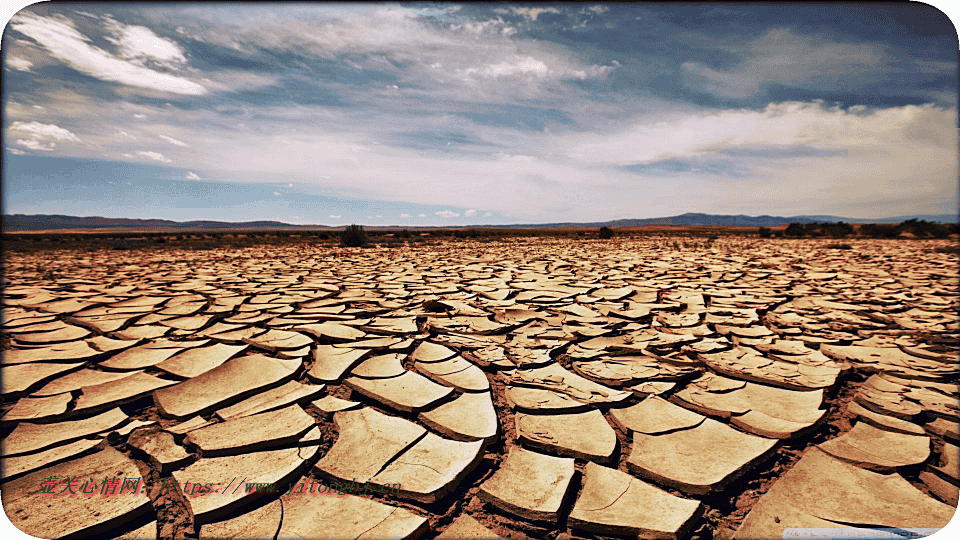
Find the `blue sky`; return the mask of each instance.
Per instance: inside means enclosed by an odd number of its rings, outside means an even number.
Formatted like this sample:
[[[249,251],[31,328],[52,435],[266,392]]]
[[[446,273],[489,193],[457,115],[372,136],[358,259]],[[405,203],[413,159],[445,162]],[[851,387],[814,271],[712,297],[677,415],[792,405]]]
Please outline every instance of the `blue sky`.
[[[955,213],[958,207],[957,32],[947,16],[927,5],[643,4],[136,4],[30,5],[10,17],[3,34],[3,212],[226,221],[272,220],[315,224],[446,225],[588,221],[665,216],[689,212],[786,215],[829,214],[854,218]]]

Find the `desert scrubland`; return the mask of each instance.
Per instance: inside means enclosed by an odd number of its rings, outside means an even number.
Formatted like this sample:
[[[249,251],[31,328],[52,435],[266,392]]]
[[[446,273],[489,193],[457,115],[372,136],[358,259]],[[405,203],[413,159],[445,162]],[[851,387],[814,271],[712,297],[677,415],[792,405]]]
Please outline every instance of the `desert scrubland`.
[[[37,249],[4,253],[2,395],[3,507],[17,528],[38,537],[163,538],[780,538],[788,528],[874,527],[941,528],[957,507],[960,336],[957,255],[940,251],[954,240],[848,240],[851,249],[830,249],[831,240],[732,238],[681,240],[663,237],[597,239],[570,237],[463,241],[358,249],[298,242],[192,249],[155,245],[148,249]]]

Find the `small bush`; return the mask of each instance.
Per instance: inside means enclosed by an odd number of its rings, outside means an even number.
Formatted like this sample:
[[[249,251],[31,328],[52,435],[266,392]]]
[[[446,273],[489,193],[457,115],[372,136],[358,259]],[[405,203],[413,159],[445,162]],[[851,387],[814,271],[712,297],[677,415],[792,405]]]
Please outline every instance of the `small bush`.
[[[826,246],[829,249],[842,249],[847,250],[852,249],[852,245],[846,244],[837,243],[835,244],[830,244]]]
[[[608,227],[604,226],[599,229],[598,234],[599,239],[610,239],[613,235],[613,231]]]
[[[759,236],[762,238],[770,238],[772,235],[772,231],[770,228],[761,226],[758,230]]]
[[[787,236],[794,237],[798,237],[803,236],[804,232],[805,232],[803,224],[797,223],[790,223],[783,233]]]
[[[862,235],[873,238],[896,238],[900,235],[899,225],[867,223],[859,226],[859,231]]]
[[[367,243],[367,236],[361,225],[352,224],[344,229],[344,230],[341,234],[341,245],[345,247],[364,247]]]

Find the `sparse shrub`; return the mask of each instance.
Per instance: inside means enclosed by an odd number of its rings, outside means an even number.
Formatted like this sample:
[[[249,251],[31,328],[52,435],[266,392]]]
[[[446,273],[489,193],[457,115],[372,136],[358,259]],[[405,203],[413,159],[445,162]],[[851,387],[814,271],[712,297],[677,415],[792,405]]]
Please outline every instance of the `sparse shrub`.
[[[604,226],[599,229],[598,234],[599,239],[610,239],[613,235],[613,231],[608,227]]]
[[[790,223],[783,233],[787,236],[794,237],[799,237],[804,235],[805,231],[803,224],[797,223]]]
[[[361,225],[352,224],[344,229],[344,230],[341,234],[341,245],[345,247],[364,247],[367,243],[367,236]]]
[[[902,222],[899,227],[900,232],[909,232],[919,238],[923,237],[946,238],[951,234],[951,228],[947,225],[943,225],[923,220],[912,219]]]
[[[854,229],[852,225],[841,221],[834,224],[832,223],[826,223],[816,224],[818,229],[822,235],[827,235],[834,238],[840,238],[845,237],[854,233]]]
[[[402,238],[411,238],[411,234],[408,229],[404,229],[397,233],[397,237]]]
[[[899,225],[878,224],[868,223],[859,226],[859,231],[862,235],[873,238],[895,238],[900,234]]]
[[[772,235],[772,230],[769,228],[761,226],[758,230],[759,236],[762,238],[770,238]]]
[[[852,249],[852,246],[848,244],[836,243],[834,244],[830,244],[826,246],[829,249],[840,249],[847,250]]]

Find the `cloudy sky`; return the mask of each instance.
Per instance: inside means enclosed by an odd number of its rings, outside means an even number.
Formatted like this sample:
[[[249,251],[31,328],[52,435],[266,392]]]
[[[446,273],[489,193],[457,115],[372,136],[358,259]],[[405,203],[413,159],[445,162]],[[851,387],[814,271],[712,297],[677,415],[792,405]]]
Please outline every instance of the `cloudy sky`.
[[[828,214],[854,218],[955,213],[958,207],[957,32],[947,16],[926,5],[640,4],[239,4],[82,4],[33,4],[11,16],[3,34],[3,212],[195,220],[277,220],[293,223],[435,224],[534,223],[656,217],[691,212],[788,215]]]

